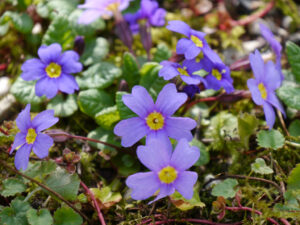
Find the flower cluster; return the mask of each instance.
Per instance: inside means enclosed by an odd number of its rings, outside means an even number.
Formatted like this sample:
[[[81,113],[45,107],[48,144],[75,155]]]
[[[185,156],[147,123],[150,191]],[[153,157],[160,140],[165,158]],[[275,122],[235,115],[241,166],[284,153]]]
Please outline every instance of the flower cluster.
[[[230,70],[222,61],[218,55],[211,49],[205,39],[205,33],[191,29],[187,24],[181,21],[169,21],[168,29],[175,32],[180,33],[186,36],[178,41],[176,49],[177,54],[184,54],[185,59],[182,64],[165,61],[161,62],[162,68],[159,72],[159,76],[163,77],[165,80],[169,80],[179,75],[184,82],[189,85],[197,85],[201,83],[208,89],[218,90],[223,87],[227,93],[233,92],[234,91],[232,78],[230,76]],[[204,76],[200,76],[199,73],[201,70],[205,72]],[[197,58],[200,53],[200,63]]]

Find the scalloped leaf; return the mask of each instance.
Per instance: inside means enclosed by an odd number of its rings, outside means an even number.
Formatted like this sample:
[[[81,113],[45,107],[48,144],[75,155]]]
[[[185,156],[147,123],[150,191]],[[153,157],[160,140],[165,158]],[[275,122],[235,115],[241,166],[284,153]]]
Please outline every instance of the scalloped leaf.
[[[283,147],[285,142],[285,138],[284,137],[279,131],[275,130],[272,129],[272,130],[265,131],[267,130],[261,130],[257,135],[257,141],[260,147],[267,148],[277,149]]]

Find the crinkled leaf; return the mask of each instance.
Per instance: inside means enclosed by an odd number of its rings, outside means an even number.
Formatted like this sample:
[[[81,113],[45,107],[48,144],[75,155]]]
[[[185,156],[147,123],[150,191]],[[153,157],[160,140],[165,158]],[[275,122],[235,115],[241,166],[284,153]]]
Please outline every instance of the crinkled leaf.
[[[109,51],[109,45],[108,41],[105,38],[99,37],[97,39],[93,39],[85,41],[85,46],[84,51],[81,57],[80,61],[86,66],[98,63],[104,59],[107,55]]]
[[[112,192],[110,188],[110,187],[107,186],[100,189],[96,188],[90,188],[91,191],[94,195],[97,201],[99,202],[100,208],[107,209],[108,209],[112,206],[121,201],[122,197],[122,195],[118,192]]]
[[[80,225],[84,222],[83,221],[80,215],[79,215],[72,209],[68,207],[62,207],[55,211],[54,215],[54,219],[55,225]]]
[[[28,225],[28,222],[26,217],[26,213],[30,208],[30,204],[21,200],[17,199],[13,199],[10,205],[10,207],[5,207],[0,213],[0,220],[1,224],[10,225]]]
[[[297,82],[300,82],[300,47],[294,43],[290,41],[289,40],[286,44],[286,52],[289,64],[290,64],[292,71],[293,75],[294,75]]]
[[[60,94],[56,96],[48,103],[47,108],[48,109],[53,109],[55,112],[55,116],[63,117],[67,117],[72,115],[73,113],[77,111],[78,107],[77,105],[76,96],[74,95],[69,95],[65,97],[62,95]]]
[[[200,152],[200,156],[196,163],[195,162],[194,166],[200,166],[204,165],[208,163],[210,159],[209,152],[207,150],[205,145],[201,142],[195,138],[190,142],[191,147],[192,146],[195,146],[199,148]]]
[[[139,72],[139,68],[137,63],[137,59],[131,53],[127,52],[123,55],[123,63],[122,67],[123,75],[124,79],[126,80],[130,87],[132,87],[137,84],[138,84],[141,77]]]
[[[30,177],[34,178],[39,177],[37,178],[41,178],[51,173],[56,170],[57,166],[57,165],[54,161],[50,160],[46,161],[37,161],[33,163],[31,162],[30,161],[28,167],[24,173],[24,174]]]
[[[13,178],[8,178],[10,179],[5,179],[2,183],[2,188],[1,195],[5,197],[12,196],[16,195],[15,194],[24,192],[26,190],[26,186],[21,180]]]
[[[116,100],[117,108],[119,112],[121,120],[122,119],[126,119],[134,117],[138,116],[133,112],[123,103],[122,96],[126,94],[130,94],[126,92],[117,92],[116,95]]]
[[[117,107],[118,106],[113,106],[104,109],[95,115],[95,119],[98,125],[99,125],[105,129],[109,129],[108,130],[112,129],[113,124],[120,120],[119,110],[118,112]]]
[[[230,198],[234,197],[237,191],[235,188],[238,184],[237,180],[230,178],[224,180],[219,183],[216,184],[212,190],[212,195],[218,197],[218,196],[222,196],[225,198]]]
[[[134,173],[136,173],[140,171],[140,165],[139,161],[132,156],[128,154],[118,154],[117,156],[112,159],[113,163],[118,166],[118,171],[120,175],[124,176],[128,176]]]
[[[254,134],[258,126],[258,120],[255,116],[245,113],[247,114],[244,114],[240,117],[238,117],[238,130],[240,137],[240,138],[241,141],[247,150],[249,147],[249,139],[252,134]]]
[[[257,141],[260,147],[267,148],[277,149],[283,147],[285,140],[284,136],[279,132],[279,131],[271,129],[273,130],[261,130],[257,135]]]
[[[106,130],[101,127],[98,127],[98,128],[90,132],[87,137],[102,141],[108,143],[113,144],[117,146],[121,147],[120,143],[121,142],[116,140],[116,135],[111,131]],[[109,146],[104,145],[99,143],[91,142],[89,142],[89,144],[100,150],[102,150],[107,149],[111,151],[115,151],[115,149]]]
[[[53,219],[48,209],[42,209],[38,211],[34,209],[29,209],[26,214],[28,221],[30,225],[52,225],[53,223]]]
[[[284,85],[277,90],[278,97],[288,106],[291,108],[300,110],[300,87],[298,87],[286,84],[287,85]]]
[[[287,184],[287,188],[290,190],[300,190],[300,164],[297,164],[297,165],[291,172],[288,178]]]
[[[33,27],[33,22],[30,16],[26,13],[19,13],[8,11],[7,11],[1,16],[0,20],[0,24],[4,24],[8,22],[11,22],[16,30],[20,31],[22,33],[30,33]]]
[[[79,1],[80,0],[48,0],[47,2],[47,6],[49,9],[49,11],[53,12],[52,15],[54,18],[58,16],[59,15],[61,16],[68,15],[77,8]]]
[[[265,160],[261,158],[257,158],[254,163],[251,164],[251,168],[255,173],[264,174],[269,174],[273,173],[273,169],[266,165]]]

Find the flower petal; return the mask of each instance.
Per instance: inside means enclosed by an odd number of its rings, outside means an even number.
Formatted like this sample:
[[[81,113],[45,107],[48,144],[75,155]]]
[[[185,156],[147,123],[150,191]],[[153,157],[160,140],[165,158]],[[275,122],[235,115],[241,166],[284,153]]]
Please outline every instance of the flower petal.
[[[174,168],[179,171],[183,171],[188,169],[192,166],[193,166],[200,156],[200,151],[197,147],[193,146],[191,147],[186,139],[180,139],[172,155],[170,163]]]
[[[159,8],[159,10],[158,8],[150,18],[150,22],[152,26],[163,26],[165,25],[165,21],[166,11],[165,9]]]
[[[72,94],[76,91],[74,90],[79,90],[79,87],[75,79],[72,75],[66,74],[61,74],[61,75],[58,79],[57,77],[58,90],[68,94]]]
[[[265,65],[265,76],[264,80],[268,88],[274,90],[280,87],[281,85],[282,80],[281,78],[281,74],[277,67],[276,66],[272,61],[268,61]]]
[[[275,113],[273,107],[269,103],[265,102],[264,101],[263,108],[264,111],[267,124],[268,125],[270,130],[272,129],[275,122]]]
[[[145,124],[145,121],[138,117],[133,117],[135,118],[131,118],[124,120],[121,121],[115,126],[114,131],[115,134],[122,137],[122,143],[121,141],[122,146],[126,147],[130,147],[147,134],[148,130]]]
[[[268,102],[274,106],[275,108],[279,109],[281,113],[285,116],[286,116],[285,110],[284,109],[282,105],[275,94],[275,92],[269,92],[267,98]]]
[[[169,21],[167,26],[165,27],[168,29],[172,31],[177,32],[183,34],[188,37],[189,37],[191,28],[190,27],[190,26],[182,21],[174,20],[173,21]]]
[[[206,83],[204,84],[206,84],[206,88],[208,89],[219,90],[221,87],[221,82],[215,78],[212,74],[209,74],[205,76]]]
[[[59,58],[62,51],[62,48],[60,44],[56,43],[55,43],[48,46],[42,45],[38,50],[38,54],[42,62],[48,64],[52,62],[57,62],[57,61]]]
[[[160,112],[164,114],[164,116],[169,116],[173,115],[178,108],[187,100],[187,95],[184,93],[178,93],[175,85],[171,83],[166,85],[165,85],[163,89],[161,91],[158,96],[155,104],[155,108]]]
[[[27,60],[21,67],[22,73],[21,75],[22,79],[23,79],[27,81],[40,79],[42,77],[46,75],[45,69],[46,65],[40,60],[36,58],[35,58]]]
[[[40,96],[46,95],[46,97],[50,99],[54,97],[57,93],[58,92],[58,88],[57,79],[53,78],[45,77],[39,80],[38,80],[35,86],[35,91],[37,96],[42,97]]]
[[[31,126],[31,122],[30,111],[31,105],[29,104],[27,104],[25,108],[21,111],[16,119],[16,122],[17,126],[22,132],[27,133],[27,129]]]
[[[13,144],[11,148],[10,154],[18,147],[26,143],[26,135],[28,134],[20,132],[16,134]]]
[[[136,200],[142,200],[146,199],[150,197],[159,189],[160,185],[160,183],[157,175],[153,172],[143,172],[145,173],[139,172],[141,173],[137,173],[130,176],[126,179],[126,184],[128,187],[132,189],[131,197]]]
[[[92,9],[88,9],[84,11],[83,11],[79,17],[78,20],[78,24],[89,24],[93,22],[100,17],[103,13],[103,11],[102,10]]]
[[[176,117],[170,117],[166,119],[166,124],[165,129],[168,136],[177,140],[178,140],[182,138],[186,138],[188,140],[192,140],[193,137],[191,133],[191,130],[196,127],[197,124],[196,121],[190,118]]]
[[[260,23],[260,28],[262,36],[266,39],[275,53],[277,57],[280,56],[281,58],[281,53],[282,47],[280,43],[276,40],[273,34],[270,29],[266,26],[264,24]]]
[[[154,107],[153,99],[152,98],[144,87],[136,85],[132,89],[132,94],[124,95],[122,98],[123,101],[126,106],[128,107],[139,116],[143,118],[145,118],[148,114],[148,113],[153,111]]]
[[[38,134],[35,141],[33,145],[33,151],[39,158],[43,158],[47,157],[49,152],[49,148],[53,145],[53,139],[49,136],[45,134],[41,133],[39,134]]]
[[[262,99],[261,94],[258,88],[258,86],[257,81],[253,79],[249,79],[247,82],[247,85],[251,93],[252,98],[255,103],[255,104],[259,105],[263,105],[264,101],[265,102],[263,98]]]
[[[174,183],[174,185],[176,189],[183,197],[187,199],[191,199],[193,196],[193,187],[197,180],[198,176],[197,172],[185,171],[180,173],[178,177]]]
[[[253,71],[255,78],[260,82],[262,82],[264,79],[264,62],[260,53],[256,48],[254,55],[252,52],[249,57],[251,67]]]
[[[201,81],[201,77],[197,76],[180,76],[183,81],[188,84],[192,85],[192,84],[196,85],[200,83]]]
[[[83,67],[81,63],[79,61],[79,56],[75,51],[69,50],[71,51],[66,51],[60,56],[59,63],[62,67],[62,71],[65,73],[69,74],[70,73],[77,73],[81,72]]]
[[[158,139],[153,139],[150,143],[145,146],[139,146],[137,150],[137,155],[142,164],[146,166],[149,169],[153,171],[157,172],[169,164],[171,158],[172,152],[172,146],[170,140],[166,140],[162,141]]]
[[[180,66],[179,64],[167,61],[164,61],[160,63],[163,67],[161,68],[159,72],[159,76],[164,78],[165,80],[169,80],[173,78],[178,75],[179,75],[179,70],[178,72],[177,67],[181,67]]]
[[[194,42],[188,39],[184,38],[183,38],[179,40],[176,47],[176,50],[178,54],[184,54],[186,59],[189,60],[193,59],[201,52],[201,48],[197,47],[194,43]]]
[[[156,198],[152,201],[151,201],[147,204],[151,204],[156,201],[172,194],[175,192],[175,188],[174,188],[173,184],[161,184],[160,189],[160,191]]]
[[[46,110],[38,114],[33,118],[32,123],[33,127],[35,128],[38,133],[52,126],[57,123],[59,119],[55,117],[54,116],[54,110]]]
[[[30,153],[31,151],[32,145],[24,144],[24,145],[20,147],[16,153],[14,162],[15,164],[15,166],[18,170],[23,169],[21,170],[26,170],[28,165]]]

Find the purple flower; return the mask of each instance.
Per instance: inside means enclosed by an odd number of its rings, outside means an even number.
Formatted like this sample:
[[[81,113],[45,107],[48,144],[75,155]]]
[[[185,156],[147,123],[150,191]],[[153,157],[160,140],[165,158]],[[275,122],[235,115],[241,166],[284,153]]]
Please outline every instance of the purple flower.
[[[273,62],[269,61],[265,64],[258,50],[256,50],[254,54],[250,54],[249,58],[250,62],[255,78],[256,79],[250,79],[247,81],[247,85],[251,92],[253,101],[258,105],[262,105],[265,115],[267,124],[269,127],[269,129],[272,129],[275,121],[275,113],[273,107],[279,109],[284,116],[285,114],[284,109],[277,97],[274,91],[281,85],[281,80],[280,73]]]
[[[126,181],[127,186],[132,189],[131,197],[136,200],[143,200],[151,197],[158,189],[159,191],[158,196],[151,203],[174,193],[175,189],[186,199],[191,199],[193,195],[193,187],[197,180],[198,176],[196,172],[186,171],[188,169],[197,161],[200,155],[200,150],[196,147],[190,147],[186,139],[180,139],[173,153],[170,141],[153,140],[152,142],[145,146],[138,146],[137,153],[138,157],[142,164],[152,171],[148,172],[142,172],[129,176]]]
[[[200,68],[205,70],[208,74],[204,77],[205,80],[204,84],[207,89],[210,89],[219,90],[222,86],[228,94],[234,91],[233,84],[232,86],[233,81],[231,77],[230,76],[230,70],[222,61],[218,55],[214,52],[213,51],[210,58],[204,56],[204,58],[199,62]]]
[[[260,24],[260,28],[262,36],[265,38],[270,45],[272,49],[275,53],[276,57],[276,66],[277,66],[281,76],[281,80],[285,79],[284,78],[284,77],[281,70],[281,55],[282,47],[280,43],[276,40],[273,34],[269,28],[263,24]]]
[[[178,54],[184,54],[185,58],[188,59],[192,59],[197,57],[200,52],[203,52],[203,54],[210,58],[212,51],[205,39],[205,33],[191,29],[190,26],[185,23],[181,21],[175,21],[177,20],[173,21],[169,21],[169,23],[167,27],[166,28],[172,31],[180,33],[186,36],[188,38],[183,38],[178,41],[177,45],[176,50]]]
[[[78,85],[74,77],[69,74],[74,73],[79,73],[82,69],[82,64],[78,62],[79,58],[78,54],[74,51],[70,50],[62,53],[62,49],[60,45],[55,43],[48,46],[41,46],[38,50],[38,54],[40,59],[36,58],[30,59],[23,64],[21,68],[22,72],[21,76],[24,80],[28,81],[33,80],[38,80],[35,86],[35,91],[37,96],[41,96],[45,95],[49,98],[53,98],[57,93],[59,91],[70,94],[74,93],[75,90],[79,90]]]
[[[110,17],[117,11],[122,11],[128,7],[131,0],[85,0],[85,4],[81,5],[78,6],[78,8],[86,9],[80,16],[78,20],[78,23],[83,24],[89,24],[91,23],[100,17]]]
[[[141,3],[141,8],[135,13],[129,13],[124,15],[125,20],[130,24],[130,28],[133,33],[137,33],[139,29],[139,22],[145,22],[149,25],[154,26],[164,26],[165,22],[166,9],[160,8],[159,7],[158,3],[154,0],[142,0]]]
[[[184,85],[183,92],[184,92],[191,98],[193,98],[195,94],[200,92],[200,88],[196,85],[186,85],[185,87]]]
[[[159,76],[164,78],[165,80],[169,80],[173,78],[178,75],[179,75],[184,82],[188,84],[198,84],[201,82],[205,82],[205,81],[201,76],[197,75],[193,75],[193,73],[201,69],[199,64],[194,60],[184,60],[182,64],[182,67],[180,64],[168,61],[164,61],[160,63],[163,67],[159,72]]]
[[[132,90],[132,94],[126,95],[122,98],[125,105],[139,116],[120,121],[114,128],[114,133],[122,138],[121,144],[125,147],[131,146],[146,135],[147,137],[146,142],[153,138],[166,139],[169,137],[179,140],[181,138],[185,138],[188,140],[192,139],[191,129],[196,128],[196,122],[189,118],[175,117],[171,117],[175,112],[187,99],[187,95],[184,93],[178,93],[174,84],[166,84],[159,94],[155,103],[153,102],[152,98],[144,87],[140,86],[134,86]]]
[[[44,158],[48,156],[48,152],[49,148],[53,145],[53,141],[51,137],[40,132],[52,126],[58,122],[58,118],[54,117],[54,110],[47,110],[42,112],[37,115],[31,120],[30,113],[30,104],[28,104],[22,112],[17,116],[16,123],[21,132],[16,134],[14,142],[12,146],[11,154],[17,147],[18,149],[15,156],[15,165],[18,170],[22,169],[26,170],[28,165],[29,157],[31,150],[40,158]]]

